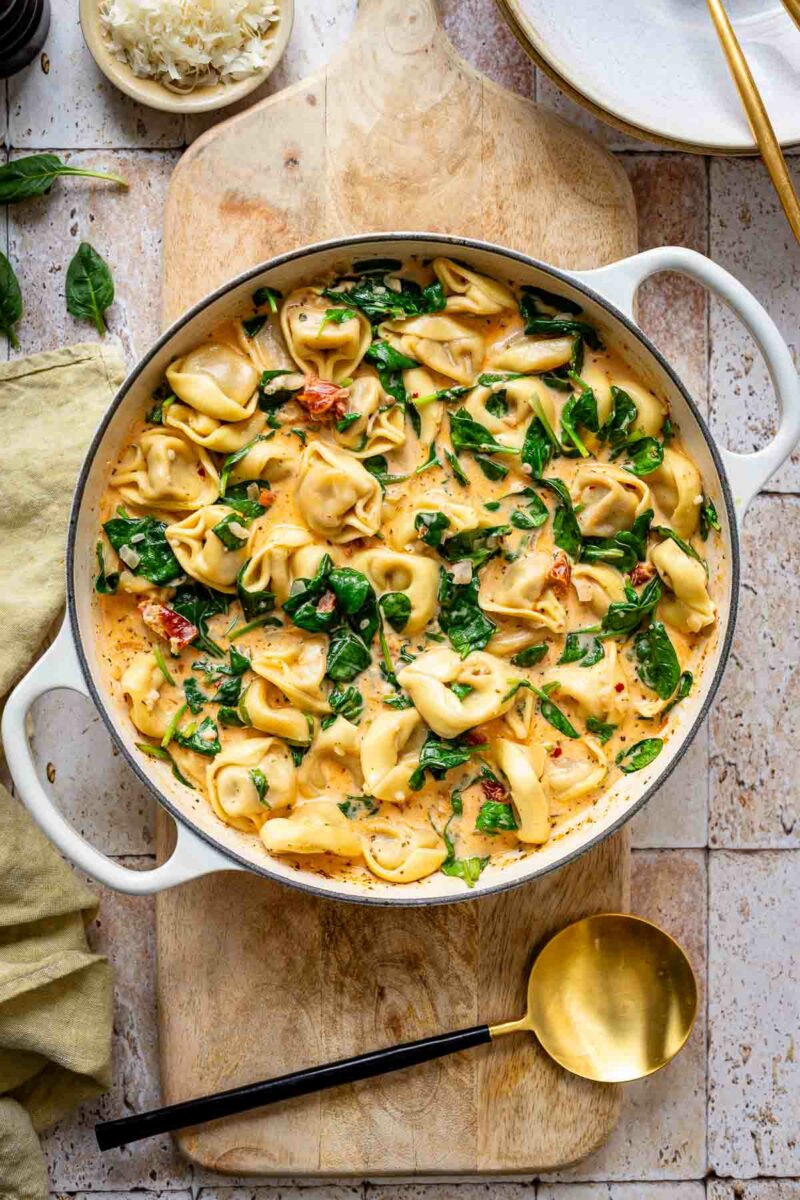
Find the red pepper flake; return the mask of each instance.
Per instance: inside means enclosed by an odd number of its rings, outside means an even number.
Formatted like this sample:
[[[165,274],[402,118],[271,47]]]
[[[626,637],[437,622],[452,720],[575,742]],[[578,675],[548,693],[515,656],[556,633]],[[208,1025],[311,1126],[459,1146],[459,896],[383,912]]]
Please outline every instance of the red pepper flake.
[[[486,797],[489,801],[498,802],[504,801],[507,796],[507,792],[505,788],[499,780],[481,779],[481,787]]]
[[[547,575],[547,582],[555,593],[565,595],[569,589],[571,578],[571,567],[567,556],[563,551],[559,551],[555,556]]]
[[[168,642],[172,651],[177,653],[194,640],[198,634],[197,627],[181,615],[163,604],[144,601],[138,607],[144,623],[160,637]]]
[[[338,420],[344,415],[349,397],[349,389],[341,387],[312,375],[307,375],[303,389],[295,397],[300,404],[307,410],[311,417],[317,420],[323,417],[329,417],[333,420]]]
[[[618,682],[615,686],[615,690],[617,693],[621,693],[624,689],[624,683],[620,682]]]
[[[639,586],[650,581],[656,575],[656,568],[650,563],[637,563],[630,576],[632,586]]]
[[[556,758],[560,757],[562,755],[563,751],[560,746],[556,746],[551,753],[551,757]]]

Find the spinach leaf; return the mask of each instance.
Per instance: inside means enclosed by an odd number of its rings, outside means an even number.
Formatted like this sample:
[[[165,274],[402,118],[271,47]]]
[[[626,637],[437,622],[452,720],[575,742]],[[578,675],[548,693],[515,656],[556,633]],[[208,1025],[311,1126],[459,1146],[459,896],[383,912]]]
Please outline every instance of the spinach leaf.
[[[627,442],[620,448],[622,452],[627,452],[627,459],[624,465],[625,469],[638,477],[643,477],[652,473],[662,465],[664,449],[663,443],[652,437],[642,436]]]
[[[228,677],[222,682],[212,699],[213,703],[219,704],[229,707],[235,706],[239,703],[242,685],[242,679],[240,675]]]
[[[450,573],[441,569],[438,599],[440,605],[439,622],[442,629],[461,658],[465,658],[471,651],[484,649],[496,628],[496,624],[484,614],[478,603],[478,578],[476,573],[468,584],[455,584]]]
[[[387,592],[380,597],[379,604],[383,614],[391,627],[398,633],[404,629],[411,615],[411,602],[407,594],[403,592]]]
[[[444,451],[445,457],[458,483],[464,486],[469,486],[469,478],[460,463],[457,457],[450,451],[446,449]]]
[[[514,665],[525,668],[537,665],[546,655],[549,647],[547,643],[538,643],[527,648],[510,657],[510,662]]]
[[[221,519],[211,530],[227,550],[234,551],[239,550],[247,544],[248,536],[242,536],[230,527],[235,524],[238,528],[245,529],[241,523],[242,519],[239,513],[234,511]]]
[[[499,540],[505,534],[509,532],[509,525],[491,527],[480,527],[474,530],[465,531],[445,540],[441,546],[440,553],[448,562],[470,561],[476,571],[501,551]]]
[[[269,784],[264,772],[258,767],[250,769],[248,773],[251,780],[256,790],[258,801],[267,807],[271,807],[266,799],[266,795],[269,788]]]
[[[0,332],[5,334],[11,347],[15,349],[19,347],[19,343],[14,327],[22,315],[22,296],[18,279],[7,257],[0,251]]]
[[[520,453],[515,449],[501,445],[493,436],[486,427],[473,419],[465,408],[461,408],[454,413],[449,414],[451,441],[455,453],[466,450],[474,453],[493,454],[491,453],[512,454]]]
[[[188,677],[183,684],[185,699],[191,713],[197,715],[201,711],[205,704],[209,702],[209,698],[202,692],[196,680],[192,677]]]
[[[328,701],[333,712],[336,716],[340,716],[356,725],[362,716],[364,701],[360,692],[353,685],[345,688],[334,688],[328,696]]]
[[[710,497],[704,495],[700,510],[700,536],[705,542],[711,529],[718,532],[722,529],[714,502]],[[2,322],[0,319],[0,327],[2,327]]]
[[[496,482],[506,478],[509,473],[509,469],[490,458],[480,453],[475,453],[475,460],[485,477],[491,481]]]
[[[525,323],[525,334],[537,334],[556,337],[573,336],[581,338],[594,350],[600,350],[604,348],[602,342],[595,328],[586,322],[556,317],[531,316]]]
[[[615,762],[624,773],[632,773],[647,767],[660,754],[664,744],[662,738],[654,737],[645,739],[619,752],[616,757]]]
[[[478,748],[455,739],[442,739],[430,730],[420,752],[418,764],[409,779],[409,788],[414,791],[420,790],[424,784],[426,771],[436,780],[442,780],[447,772],[465,764]]]
[[[681,674],[680,666],[676,652],[664,626],[660,621],[652,621],[648,628],[637,635],[634,641],[634,651],[637,661],[637,672],[642,682],[663,700],[668,700],[677,687]]]
[[[371,659],[369,648],[359,635],[343,625],[333,630],[330,636],[327,658],[326,673],[335,683],[348,683],[369,666]]]
[[[366,795],[353,795],[337,805],[340,811],[349,819],[357,819],[364,816],[371,816],[378,812],[379,804],[374,797]]]
[[[660,579],[656,576],[646,584],[642,591],[638,594],[630,584],[625,585],[626,600],[611,603],[601,623],[601,630],[603,634],[610,636],[630,634],[636,630],[645,616],[652,612],[662,597],[663,590]]]
[[[554,493],[558,501],[553,521],[553,533],[555,544],[576,561],[580,558],[583,540],[568,489],[561,479],[537,479],[538,486],[544,486]]]
[[[419,397],[414,394],[410,397],[411,401],[418,410],[436,402],[449,403],[459,398],[469,391],[469,387],[461,385],[455,385],[450,387],[441,389],[427,395]]]
[[[210,717],[206,717],[199,725],[192,723],[183,730],[175,730],[174,739],[179,746],[192,750],[206,757],[215,757],[221,750],[217,726]]]
[[[541,477],[553,454],[553,442],[540,418],[534,416],[529,423],[521,451],[521,462],[530,467],[533,476],[537,478]]]
[[[362,573],[351,568],[335,568],[330,572],[329,583],[340,608],[355,633],[368,644],[371,643],[378,629],[380,620],[375,592],[368,580]]]
[[[404,710],[414,707],[413,703],[409,697],[402,693],[387,695],[382,698],[383,704],[396,710]]]
[[[518,824],[515,818],[512,804],[503,802],[487,800],[482,805],[476,818],[475,831],[491,835],[503,832],[518,830]]]
[[[420,511],[415,514],[414,525],[420,539],[428,545],[437,549],[441,544],[446,531],[450,526],[450,519],[440,511]]]
[[[537,301],[541,302],[546,308],[552,310],[557,314],[568,314],[572,316],[580,315],[582,307],[574,301],[544,289],[530,285],[523,285],[521,289],[522,297],[519,305],[521,314],[524,320],[529,320],[533,317],[540,314],[540,308]]]
[[[680,676],[675,694],[668,705],[662,711],[662,717],[666,716],[676,705],[690,694],[694,681],[693,674],[689,671],[683,671]]]
[[[366,275],[376,273],[384,277],[386,273],[394,273],[400,270],[402,266],[401,261],[396,259],[375,257],[374,259],[360,260],[353,263],[352,268],[353,274],[357,276]]]
[[[240,603],[245,621],[249,622],[254,619],[269,613],[275,608],[275,594],[268,589],[257,591],[245,589],[243,582],[243,577],[251,560],[247,560],[238,573],[236,582],[237,592],[237,597]]]
[[[302,578],[294,581],[290,594],[283,605],[283,611],[295,625],[309,632],[331,631],[340,620],[334,597],[329,587],[329,578],[333,565],[330,556],[326,554],[321,561],[313,578]]]
[[[135,573],[159,585],[167,585],[184,573],[165,537],[166,524],[150,516],[139,518],[129,518],[124,509],[120,508],[117,516],[104,523],[103,528],[110,543],[118,554],[123,547],[128,547],[138,555],[139,561],[135,569]]]
[[[561,657],[557,660],[557,665],[574,663],[578,662],[582,667],[587,668],[592,666],[603,659],[604,653],[602,642],[596,637],[576,632],[567,633]]]
[[[448,855],[440,869],[445,876],[461,878],[469,888],[474,887],[480,875],[489,861],[489,856],[472,856],[465,858],[456,858],[451,843]]]
[[[109,180],[127,188],[127,182],[119,176],[83,168],[67,166],[57,155],[50,153],[41,153],[17,159],[0,166],[0,204],[9,204],[40,196],[50,188],[57,177],[63,175],[75,175]]]
[[[96,552],[99,568],[99,572],[95,582],[95,589],[98,594],[108,595],[116,593],[119,581],[119,572],[106,572],[104,559],[102,542],[98,541],[96,545]]]
[[[600,433],[601,440],[608,442],[611,446],[618,446],[626,441],[638,417],[638,408],[628,393],[612,384],[610,391],[613,404],[612,410]]]
[[[501,419],[508,415],[509,409],[506,390],[500,390],[493,393],[486,401],[484,405],[486,411],[496,418]]]
[[[372,342],[365,355],[366,361],[371,362],[380,371],[391,372],[414,368],[420,365],[417,361],[397,350],[389,343],[380,339]]]
[[[633,570],[637,563],[645,559],[647,550],[647,539],[654,510],[648,509],[637,517],[629,531],[621,531],[611,538],[600,538],[592,537],[584,539],[581,554],[581,561],[607,563],[626,575]]]
[[[208,621],[212,616],[228,612],[229,600],[227,595],[193,581],[179,586],[172,601],[172,608],[196,626],[199,635],[193,641],[193,646],[216,658],[224,658],[224,650],[208,636]]]
[[[524,498],[528,501],[526,509],[518,509],[513,512],[510,517],[511,524],[520,529],[540,528],[547,520],[549,516],[549,510],[536,491],[530,487],[526,487],[521,491],[510,494],[503,499],[520,499]]]
[[[574,375],[572,380],[582,388],[579,393],[570,397],[564,406],[561,416],[562,440],[570,440],[583,458],[588,457],[589,453],[577,432],[579,425],[594,433],[599,432],[599,422],[596,398],[592,389],[581,380],[579,376]]]
[[[101,337],[106,331],[104,312],[114,303],[114,285],[112,276],[107,264],[89,243],[82,242],[68,266],[66,276],[66,306],[69,313],[77,318],[92,321]]]
[[[146,755],[157,760],[167,762],[171,765],[172,774],[176,779],[191,790],[195,790],[194,786],[182,773],[175,762],[172,756],[166,748],[156,744],[141,742],[143,743],[135,743],[137,749]]]
[[[277,301],[283,299],[283,293],[276,289],[263,285],[255,290],[252,296],[252,302],[257,307],[261,307],[266,304],[269,308],[271,313],[276,314],[278,310],[278,306]]]
[[[393,475],[388,472],[388,463],[386,457],[382,455],[376,455],[362,460],[362,464],[367,471],[377,479],[383,492],[390,485],[407,480],[409,475]]]
[[[248,318],[242,319],[241,324],[246,335],[250,338],[254,338],[266,324],[268,318],[264,315],[256,315]]]
[[[316,337],[320,337],[326,325],[330,323],[335,324],[342,324],[354,318],[356,314],[353,309],[345,307],[337,307],[326,310],[317,332]]]
[[[400,319],[444,309],[446,300],[442,286],[438,281],[423,288],[412,281],[404,279],[400,280],[401,291],[397,291],[386,284],[386,276],[369,275],[363,277],[347,290],[324,289],[322,295],[338,304],[344,302],[357,306],[374,325],[389,319]]]
[[[618,727],[617,725],[604,722],[593,716],[588,716],[586,723],[587,731],[595,736],[601,745],[605,745],[613,735]]]
[[[507,694],[503,697],[504,701],[512,697],[521,689],[527,689],[534,693],[539,700],[539,711],[544,719],[565,736],[572,739],[578,739],[580,735],[563,712],[550,698],[550,692],[554,690],[559,686],[557,681],[546,684],[543,688],[539,688],[527,680],[517,680],[512,682],[512,686]]]
[[[431,442],[429,449],[428,456],[424,463],[415,469],[414,475],[419,475],[428,469],[433,466],[443,466],[438,458],[435,442]]]
[[[474,690],[472,685],[464,683],[455,683],[450,686],[450,690],[462,703]]]
[[[337,432],[344,433],[353,425],[362,419],[362,414],[357,411],[349,412],[335,422],[335,428]]]

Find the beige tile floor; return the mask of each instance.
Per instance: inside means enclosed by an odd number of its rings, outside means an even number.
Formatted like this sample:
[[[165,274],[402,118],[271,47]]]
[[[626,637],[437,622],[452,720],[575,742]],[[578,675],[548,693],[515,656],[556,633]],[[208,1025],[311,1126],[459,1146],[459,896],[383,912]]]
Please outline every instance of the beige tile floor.
[[[768,1200],[800,1200],[800,812],[796,792],[800,744],[798,646],[800,631],[800,455],[776,476],[749,515],[743,549],[742,612],[730,665],[708,727],[669,782],[634,823],[634,909],[663,923],[684,939],[707,987],[708,1004],[686,1051],[666,1073],[627,1089],[622,1120],[606,1147],[556,1180],[508,1184],[266,1186],[202,1174],[179,1159],[168,1140],[101,1160],[93,1148],[92,1124],[100,1116],[152,1105],[158,1098],[151,903],[106,894],[93,940],[116,965],[115,1084],[111,1094],[46,1134],[53,1193],[95,1200],[453,1200]],[[0,243],[24,277],[27,311],[20,333],[23,354],[86,335],[64,312],[62,275],[79,239],[92,240],[113,266],[118,292],[109,323],[130,364],[157,332],[161,211],[167,179],[183,145],[210,124],[209,117],[185,122],[139,108],[114,91],[95,70],[79,35],[76,0],[52,0],[54,19],[46,55],[0,90],[1,155],[51,148],[69,159],[120,171],[138,184],[125,195],[76,179],[44,200],[9,210],[0,227]],[[793,348],[800,353],[800,248],[792,243],[760,164],[751,160],[710,160],[663,151],[632,141],[583,113],[535,71],[497,15],[491,0],[442,0],[445,26],[463,55],[494,78],[576,120],[620,156],[636,191],[642,247],[675,241],[705,251],[738,275],[766,303]],[[649,283],[641,294],[641,322],[708,411],[716,434],[735,449],[750,450],[765,442],[775,423],[775,409],[760,356],[730,313],[685,279],[665,277]],[[84,701],[55,695],[37,706],[34,737],[42,764],[53,764],[58,798],[77,827],[105,852],[144,867],[152,853],[152,806],[115,755],[94,711]],[[318,67],[337,49],[352,24],[355,0],[301,0],[288,53],[263,92],[285,86]]]

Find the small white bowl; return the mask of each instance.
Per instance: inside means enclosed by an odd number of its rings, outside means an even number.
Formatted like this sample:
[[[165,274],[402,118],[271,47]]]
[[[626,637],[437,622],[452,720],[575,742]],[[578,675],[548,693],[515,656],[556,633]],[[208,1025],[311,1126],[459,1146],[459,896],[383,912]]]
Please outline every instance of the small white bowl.
[[[84,39],[99,69],[120,90],[137,101],[149,107],[171,113],[201,113],[223,108],[245,97],[265,81],[280,60],[288,42],[294,19],[294,0],[278,0],[279,15],[269,52],[269,61],[260,71],[238,81],[197,88],[185,95],[173,92],[157,81],[136,76],[127,64],[116,57],[109,46],[100,21],[99,0],[80,0],[80,19]]]

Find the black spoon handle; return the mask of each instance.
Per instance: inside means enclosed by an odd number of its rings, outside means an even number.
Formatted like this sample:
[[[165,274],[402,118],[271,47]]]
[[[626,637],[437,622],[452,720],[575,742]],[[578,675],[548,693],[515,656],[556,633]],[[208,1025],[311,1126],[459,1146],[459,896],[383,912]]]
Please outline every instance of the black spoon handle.
[[[250,1110],[255,1108],[409,1067],[492,1041],[489,1026],[484,1024],[379,1050],[172,1105],[124,1118],[100,1123],[94,1127],[100,1151],[104,1151],[156,1135]]]

